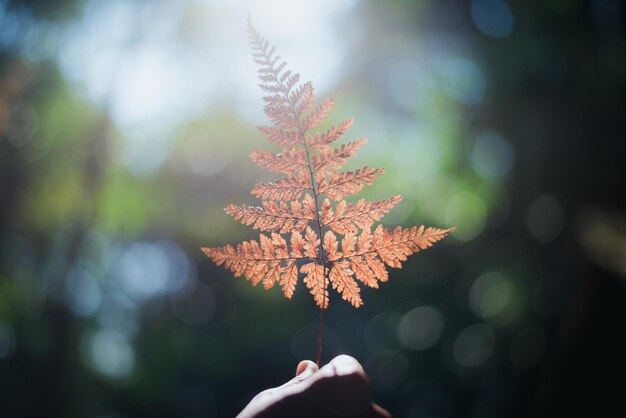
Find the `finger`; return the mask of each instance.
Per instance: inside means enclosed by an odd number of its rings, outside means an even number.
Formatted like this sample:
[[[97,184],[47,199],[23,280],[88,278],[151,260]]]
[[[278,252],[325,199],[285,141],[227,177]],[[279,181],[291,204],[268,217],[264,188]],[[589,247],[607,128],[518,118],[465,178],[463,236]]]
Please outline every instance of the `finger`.
[[[387,411],[378,405],[374,403],[372,408],[374,412],[372,417],[381,418],[392,418],[392,415]]]
[[[360,363],[355,359],[346,355],[342,355],[333,359],[310,378],[305,381],[308,386],[306,393],[307,398],[318,408],[328,412],[330,416],[351,416],[360,417],[371,411],[370,389],[368,379]]]
[[[309,377],[319,370],[315,362],[304,360],[298,364],[296,371],[296,376],[279,387],[271,388],[263,391],[256,396],[252,400],[240,414],[236,418],[244,418],[257,416],[261,411],[265,411],[270,416],[290,416],[288,415],[280,415],[276,410],[282,408],[289,408],[295,402],[297,404],[300,399],[296,396],[306,389]]]
[[[331,361],[327,366],[333,369],[333,374],[340,376],[345,375],[357,375],[361,377],[367,381],[367,377],[363,368],[359,362],[354,358],[350,356],[346,355],[340,355],[331,360]]]
[[[300,376],[301,374],[306,372],[306,376],[310,375],[317,371],[318,369],[317,365],[313,362],[309,360],[302,360],[298,365],[296,371],[296,376]]]
[[[295,377],[290,380],[279,387],[283,389],[289,387],[297,391],[304,390],[303,384],[308,381],[310,377],[314,375],[318,371],[318,367],[314,362],[307,360],[302,360],[298,365],[296,369],[296,373]],[[294,391],[289,393],[295,393]]]

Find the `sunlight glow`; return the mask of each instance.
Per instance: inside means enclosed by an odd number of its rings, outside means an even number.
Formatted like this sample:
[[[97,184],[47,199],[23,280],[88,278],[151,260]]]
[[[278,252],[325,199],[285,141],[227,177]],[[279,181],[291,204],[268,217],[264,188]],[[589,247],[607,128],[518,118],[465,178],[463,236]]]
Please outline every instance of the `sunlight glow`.
[[[109,108],[116,123],[123,127],[140,127],[150,132],[170,127],[189,117],[220,106],[220,102],[235,101],[236,108],[243,114],[258,120],[261,114],[251,115],[249,109],[259,108],[257,82],[245,31],[248,14],[252,17],[259,30],[280,49],[293,68],[302,72],[303,78],[314,78],[320,91],[328,90],[337,81],[343,48],[333,30],[333,23],[350,10],[354,2],[313,1],[295,2],[238,1],[222,2],[186,0],[172,2],[135,3],[119,0],[110,2],[91,1],[82,19],[68,30],[60,48],[61,70],[71,81],[84,88],[88,96],[97,103]],[[316,22],[310,26],[304,22]]]

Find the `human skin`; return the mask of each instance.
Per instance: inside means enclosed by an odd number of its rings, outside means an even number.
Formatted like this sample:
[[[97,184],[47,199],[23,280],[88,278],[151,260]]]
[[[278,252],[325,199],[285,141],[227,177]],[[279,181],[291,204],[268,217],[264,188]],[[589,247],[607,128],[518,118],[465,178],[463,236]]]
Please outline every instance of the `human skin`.
[[[305,360],[298,364],[295,377],[279,387],[268,389],[255,396],[237,418],[354,418],[391,418],[390,414],[371,401],[369,381],[360,363],[355,359],[346,355],[340,355],[318,370],[317,365],[311,361]]]

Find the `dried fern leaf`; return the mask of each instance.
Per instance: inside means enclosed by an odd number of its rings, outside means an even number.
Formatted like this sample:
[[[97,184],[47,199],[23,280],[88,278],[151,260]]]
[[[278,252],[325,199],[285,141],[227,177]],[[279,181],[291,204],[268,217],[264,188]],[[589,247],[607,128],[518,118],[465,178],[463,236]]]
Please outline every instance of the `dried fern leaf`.
[[[377,288],[389,278],[387,267],[400,268],[409,255],[430,247],[454,230],[424,227],[386,229],[379,225],[372,231],[373,225],[403,199],[399,195],[385,200],[369,202],[362,199],[353,204],[341,199],[346,196],[360,192],[364,186],[372,184],[384,170],[369,167],[347,172],[339,171],[348,159],[353,157],[368,140],[359,139],[334,147],[353,123],[353,119],[348,119],[322,132],[312,131],[327,119],[332,109],[333,101],[328,99],[315,106],[314,89],[310,82],[300,83],[300,75],[291,72],[269,44],[250,24],[248,30],[254,60],[259,66],[260,87],[264,92],[264,110],[273,125],[258,128],[271,143],[283,148],[279,153],[261,150],[250,153],[251,159],[261,168],[287,175],[274,181],[258,183],[251,191],[253,195],[263,200],[260,207],[230,204],[226,208],[226,212],[245,225],[264,231],[271,231],[270,235],[260,234],[258,240],[245,241],[235,247],[202,248],[203,252],[219,266],[223,265],[237,276],[243,276],[254,285],[261,283],[267,290],[278,283],[286,298],[292,299],[300,274],[319,309],[327,309],[329,302],[329,285],[345,300],[357,308],[362,305],[359,283],[371,288]]]

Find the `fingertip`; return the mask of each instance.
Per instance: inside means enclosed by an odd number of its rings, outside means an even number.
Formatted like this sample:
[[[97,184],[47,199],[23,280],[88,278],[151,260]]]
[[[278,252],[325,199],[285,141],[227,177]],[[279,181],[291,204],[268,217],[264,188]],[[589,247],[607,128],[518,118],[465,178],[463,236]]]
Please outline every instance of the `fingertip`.
[[[302,360],[298,365],[296,371],[296,376],[300,376],[302,374],[306,372],[310,375],[318,370],[317,364],[312,361],[308,360]]]
[[[361,375],[366,376],[362,366],[355,358],[348,355],[343,354],[338,356],[331,360],[330,364],[334,365],[335,372],[340,375],[346,375],[355,373]]]

